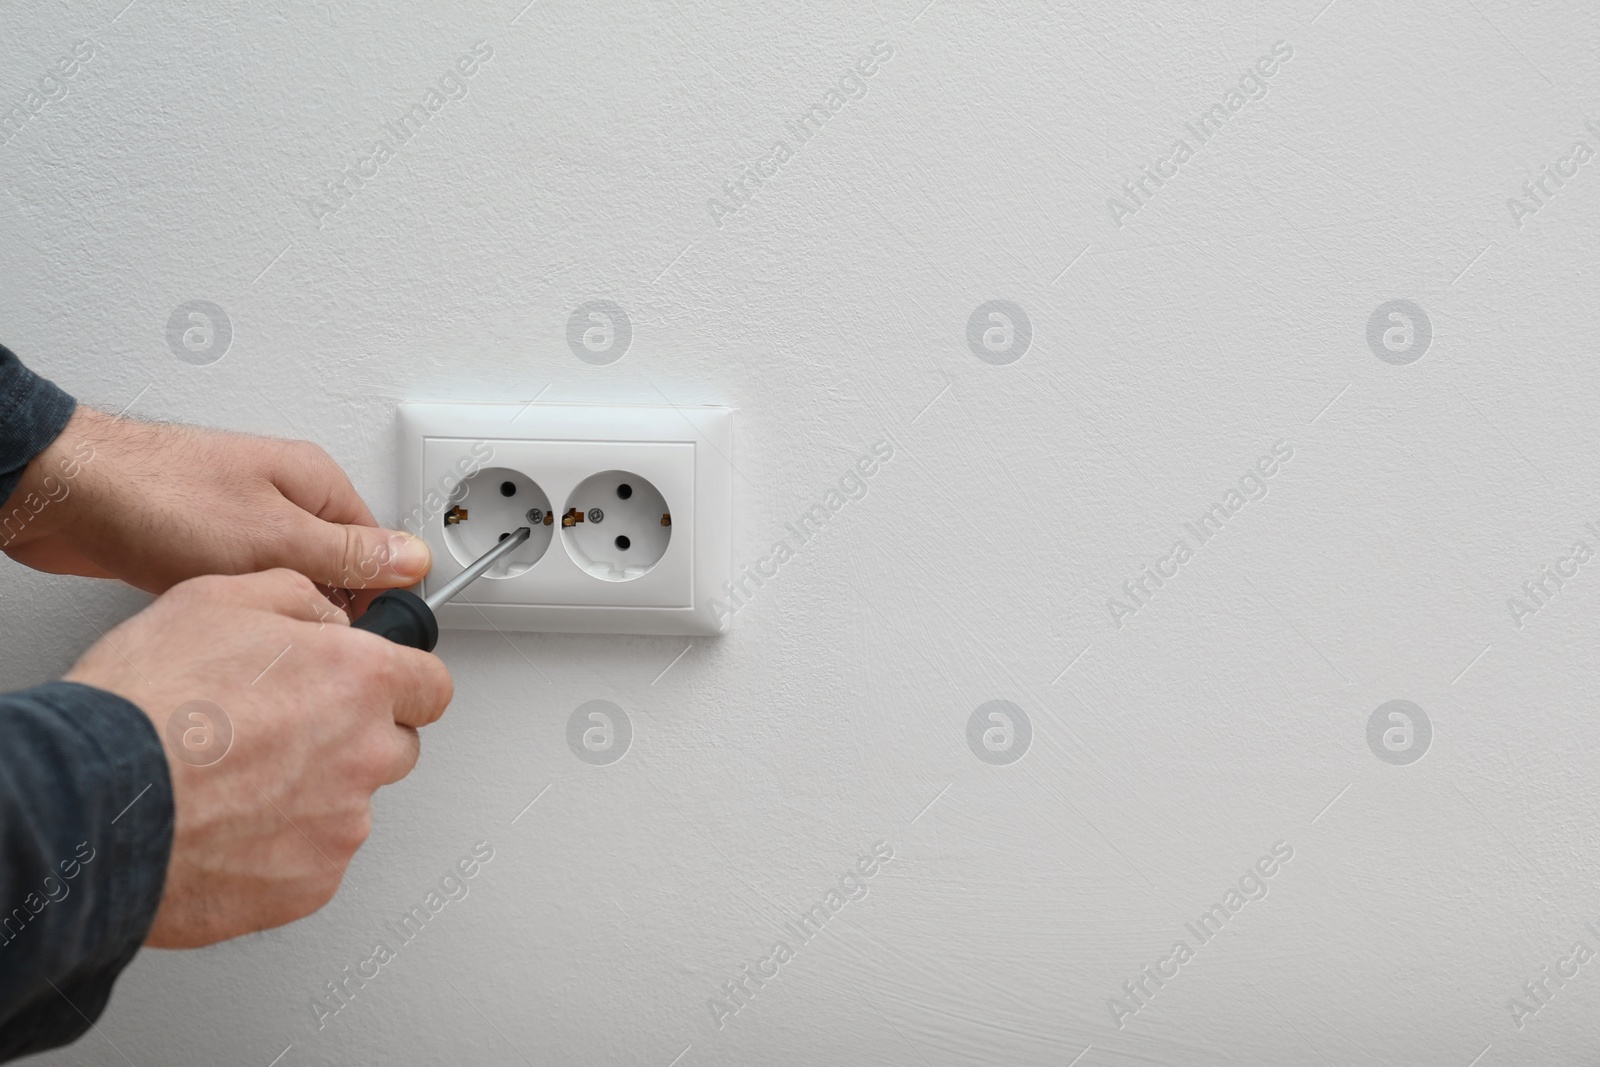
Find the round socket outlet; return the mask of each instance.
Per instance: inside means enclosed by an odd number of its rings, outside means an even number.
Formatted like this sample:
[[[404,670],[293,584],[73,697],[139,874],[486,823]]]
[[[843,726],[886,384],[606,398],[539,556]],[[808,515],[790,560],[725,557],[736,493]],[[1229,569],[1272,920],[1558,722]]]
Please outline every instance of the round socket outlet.
[[[631,472],[612,470],[589,476],[574,489],[564,513],[559,517],[563,542],[574,561],[591,575],[607,581],[627,581],[644,575],[661,560],[671,539],[670,508],[657,488],[647,479]]]
[[[550,502],[541,488],[525,475],[506,468],[492,467],[482,469],[464,479],[451,498],[452,507],[444,514],[444,540],[451,553],[462,566],[470,564],[519,527],[528,526],[531,534],[527,541],[484,574],[485,579],[504,579],[524,573],[542,557],[552,541],[554,525],[544,522],[550,511]]]

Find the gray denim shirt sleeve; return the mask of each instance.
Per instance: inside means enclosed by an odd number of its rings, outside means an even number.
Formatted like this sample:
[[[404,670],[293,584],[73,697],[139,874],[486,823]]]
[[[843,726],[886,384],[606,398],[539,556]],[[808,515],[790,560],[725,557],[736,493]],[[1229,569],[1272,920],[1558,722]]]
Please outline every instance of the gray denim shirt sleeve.
[[[162,896],[173,837],[174,811],[168,763],[155,727],[137,706],[114,694],[78,683],[54,682],[0,696],[0,1061],[63,1045],[82,1035],[104,1010],[114,982],[147,937]],[[10,351],[0,346],[0,498],[7,516],[17,504],[10,500],[27,463],[57,438],[75,409],[74,398],[24,367]]]
[[[16,503],[9,500],[27,464],[59,436],[77,406],[74,398],[49,381],[32,372],[7,348],[0,346],[0,502],[6,502],[8,512]]]

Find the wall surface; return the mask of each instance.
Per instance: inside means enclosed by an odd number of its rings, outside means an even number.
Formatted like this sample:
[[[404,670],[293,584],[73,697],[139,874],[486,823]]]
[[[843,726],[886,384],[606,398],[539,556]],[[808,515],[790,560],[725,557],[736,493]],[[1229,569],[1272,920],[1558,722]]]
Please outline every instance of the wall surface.
[[[1600,742],[1600,370],[1596,366],[1600,98],[1594,5],[1574,0],[1217,0],[1116,5],[1054,0],[784,2],[505,0],[448,5],[77,0],[0,6],[0,106],[20,105],[79,41],[90,56],[0,148],[0,340],[101,408],[320,441],[344,464],[380,516],[397,516],[393,409],[404,398],[722,402],[738,407],[735,552],[741,565],[792,549],[718,640],[449,632],[441,645],[458,693],[410,779],[379,794],[376,827],[334,903],[305,922],[194,953],[145,952],[126,973],[96,1033],[39,1063],[80,1065],[743,1064],[1540,1064],[1592,1061],[1600,1028],[1600,804],[1592,753]],[[86,579],[60,585],[4,565],[0,685],[48,680],[143,597]],[[615,702],[633,731],[622,759],[593,765],[567,745],[569,718],[590,699]],[[592,364],[568,347],[568,318],[596,299],[621,307],[633,331],[622,359]],[[481,841],[494,857],[410,944],[390,927]],[[395,955],[345,1003],[326,992],[383,942]],[[212,303],[213,338],[181,342],[190,301]],[[879,440],[894,452],[859,484],[847,476]],[[787,529],[820,503],[827,520],[803,543]],[[807,941],[789,924],[818,904],[829,921]],[[405,139],[393,125],[415,103],[430,121]]]

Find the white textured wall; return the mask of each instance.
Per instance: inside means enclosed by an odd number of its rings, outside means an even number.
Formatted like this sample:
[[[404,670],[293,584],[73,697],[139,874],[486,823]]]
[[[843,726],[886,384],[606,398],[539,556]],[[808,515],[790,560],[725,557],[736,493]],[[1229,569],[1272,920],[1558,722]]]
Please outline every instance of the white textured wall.
[[[0,152],[0,338],[88,401],[110,409],[318,440],[346,465],[379,514],[395,515],[392,409],[403,398],[614,398],[738,406],[737,556],[754,562],[881,437],[896,453],[746,607],[723,640],[450,633],[441,645],[458,693],[411,779],[380,794],[376,830],[333,905],[297,925],[192,954],[145,953],[125,975],[98,1034],[43,1062],[66,1064],[645,1064],[1202,1064],[1576,1064],[1600,1042],[1600,959],[1583,965],[1517,1028],[1507,1001],[1583,944],[1600,951],[1599,826],[1600,563],[1587,564],[1518,629],[1506,601],[1580,541],[1600,553],[1595,287],[1600,161],[1589,162],[1518,220],[1506,202],[1600,121],[1594,7],[1576,0],[1224,0],[1116,5],[1051,0],[743,4],[670,0],[406,5],[80,1],[0,7],[0,105],[11,107],[81,39],[95,54]],[[50,678],[141,597],[85,580],[51,585],[4,567],[2,684]],[[481,839],[494,860],[320,1032],[309,1003]],[[707,1002],[881,840],[895,857],[720,1030]],[[1281,39],[1293,48],[1268,85],[1119,227],[1105,203]],[[321,228],[307,202],[480,40],[493,58]],[[1281,441],[1293,457],[1119,629],[1105,605]],[[609,367],[579,361],[565,343],[567,316],[588,300],[614,300],[632,319],[632,348]],[[632,750],[608,767],[582,763],[565,743],[569,715],[599,698],[631,717]],[[224,359],[194,367],[168,348],[167,317],[191,299],[218,304],[234,330]],[[1014,301],[1032,322],[1024,358],[997,366],[968,348],[967,316],[988,300]],[[1423,708],[1434,732],[1425,759],[1396,766],[1368,747],[1368,717],[1397,698]],[[1020,762],[983,763],[967,744],[968,717],[991,699],[1023,708],[1033,735]],[[1433,330],[1423,359],[1392,365],[1367,345],[1368,316],[1396,298],[1420,305]],[[1207,945],[1185,930],[1279,841],[1294,853]],[[895,53],[804,145],[787,127],[881,40]],[[1193,956],[1119,1029],[1107,1000],[1181,938]],[[718,221],[706,203],[782,139],[793,156]]]

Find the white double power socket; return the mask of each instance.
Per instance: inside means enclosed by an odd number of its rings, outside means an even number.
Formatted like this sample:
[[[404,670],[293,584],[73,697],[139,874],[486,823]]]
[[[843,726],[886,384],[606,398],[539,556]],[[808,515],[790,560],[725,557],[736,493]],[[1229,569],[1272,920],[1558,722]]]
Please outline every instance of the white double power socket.
[[[405,402],[399,407],[401,526],[428,541],[434,562],[422,588],[432,592],[520,526],[530,526],[532,537],[436,613],[444,628],[664,634],[719,634],[729,615],[715,606],[732,576],[732,410],[720,407]]]

